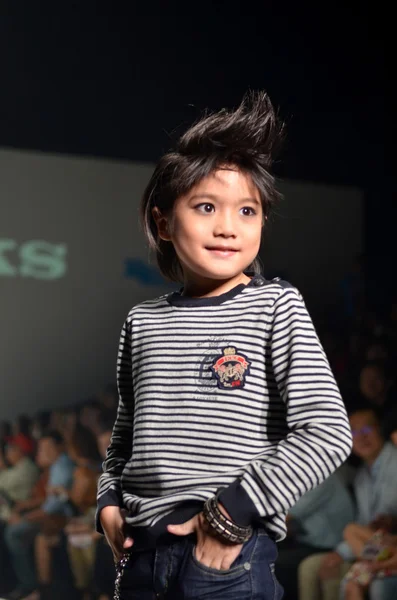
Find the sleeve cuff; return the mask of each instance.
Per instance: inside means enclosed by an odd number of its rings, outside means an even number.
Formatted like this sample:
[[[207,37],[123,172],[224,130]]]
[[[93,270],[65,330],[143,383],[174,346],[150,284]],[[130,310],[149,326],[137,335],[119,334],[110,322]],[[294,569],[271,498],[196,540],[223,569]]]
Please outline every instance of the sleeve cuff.
[[[103,508],[107,506],[118,506],[122,509],[122,501],[118,493],[113,490],[109,490],[98,499],[97,504],[97,508],[95,518],[95,528],[97,532],[103,535],[104,533],[101,525],[100,518],[100,513]]]
[[[242,486],[239,480],[237,480],[219,494],[219,501],[226,510],[235,523],[242,526],[248,526],[260,518],[260,515],[255,505]]]

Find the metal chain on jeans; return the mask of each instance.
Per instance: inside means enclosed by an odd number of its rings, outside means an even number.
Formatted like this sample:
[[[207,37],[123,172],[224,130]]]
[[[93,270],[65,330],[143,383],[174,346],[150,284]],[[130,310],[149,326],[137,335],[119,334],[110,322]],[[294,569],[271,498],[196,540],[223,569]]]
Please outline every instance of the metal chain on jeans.
[[[116,572],[115,587],[113,600],[120,600],[120,586],[121,582],[124,572],[124,570],[130,558],[130,554],[126,552],[118,562],[116,566]]]

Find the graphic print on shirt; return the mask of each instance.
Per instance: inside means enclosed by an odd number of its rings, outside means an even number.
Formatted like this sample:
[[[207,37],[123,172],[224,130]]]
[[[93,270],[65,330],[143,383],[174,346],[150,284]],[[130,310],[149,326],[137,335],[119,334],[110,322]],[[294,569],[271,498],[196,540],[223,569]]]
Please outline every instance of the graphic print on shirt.
[[[240,388],[244,387],[246,374],[249,374],[249,369],[251,364],[248,360],[247,357],[237,351],[235,347],[231,346],[223,348],[223,355],[216,357],[211,366],[212,371],[217,380],[217,384],[220,389]]]
[[[196,399],[205,399],[202,394],[216,394],[219,388],[212,372],[212,365],[217,358],[218,358],[222,348],[230,345],[229,340],[223,336],[214,336],[210,336],[210,337],[204,341],[199,342],[197,346],[200,352],[202,352],[202,357],[197,364],[197,372],[196,379],[197,387],[196,391],[199,395]],[[209,395],[207,399],[212,398]]]

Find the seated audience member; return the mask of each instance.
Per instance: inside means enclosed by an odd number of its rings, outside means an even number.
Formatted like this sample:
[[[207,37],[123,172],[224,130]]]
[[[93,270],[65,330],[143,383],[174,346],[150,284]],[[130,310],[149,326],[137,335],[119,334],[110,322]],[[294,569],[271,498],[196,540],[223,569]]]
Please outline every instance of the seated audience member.
[[[373,532],[378,528],[380,523],[386,524],[393,527],[397,517],[397,449],[389,442],[385,442],[381,433],[380,421],[374,409],[363,408],[354,410],[349,417],[353,435],[353,453],[361,459],[363,464],[359,469],[354,481],[354,489],[357,505],[355,524],[369,526]],[[338,544],[333,552],[313,555],[303,561],[299,567],[299,578],[300,600],[338,600],[340,582],[350,568],[352,562],[359,558],[359,549],[351,547],[348,540],[353,525],[349,525],[345,528],[344,535],[345,539]]]
[[[36,461],[37,465],[42,471],[31,492],[30,496],[25,500],[16,501],[12,506],[12,511],[8,516],[8,520],[13,521],[20,518],[23,513],[40,507],[44,501],[46,496],[46,491],[48,479],[48,469],[46,464],[40,464],[40,457],[42,454],[37,456]],[[3,530],[6,524],[5,520],[2,524],[0,521],[0,593],[8,592],[15,584],[13,571],[10,562],[10,558],[6,549],[3,537]]]
[[[37,467],[30,457],[33,450],[33,444],[23,434],[19,434],[6,439],[6,443],[4,455],[0,452],[0,519],[6,520],[10,514],[13,504],[18,501],[27,500],[30,496],[33,487],[37,480],[39,475],[39,471]]]
[[[79,515],[93,522],[95,512],[97,481],[99,474],[100,458],[95,437],[92,432],[81,425],[77,425],[68,446],[68,454],[76,466],[73,475],[73,481],[71,486],[68,490],[63,486],[53,486],[50,490],[67,501],[73,511],[73,515]],[[27,598],[31,600],[50,598],[52,550],[61,541],[60,534],[70,520],[71,516],[57,514],[53,515],[42,521],[40,532],[36,535],[35,547],[36,566],[39,586]]]
[[[28,499],[15,502],[12,508],[10,519],[11,521],[34,509],[40,508],[47,496],[47,492],[49,475],[49,469],[47,465],[42,463],[42,454],[37,456],[36,463],[41,470],[38,480],[36,482]]]
[[[70,506],[66,499],[53,493],[52,489],[61,486],[67,490],[71,486],[73,478],[74,464],[65,452],[63,440],[58,432],[48,432],[39,440],[37,458],[39,464],[48,467],[48,489],[46,497],[40,507],[23,513],[14,513],[9,519],[4,532],[4,538],[18,582],[17,588],[8,595],[9,600],[20,600],[37,588],[36,574],[32,550],[35,538],[41,528],[41,524],[46,521],[49,515],[63,515],[71,514]]]
[[[277,578],[283,587],[286,600],[296,600],[298,592],[297,571],[301,561],[312,554],[332,550],[343,537],[343,532],[346,525],[353,521],[355,510],[352,497],[340,479],[337,471],[316,488],[308,492],[292,507],[288,516],[288,538],[278,546],[278,559],[276,565]]]
[[[28,498],[37,479],[39,472],[36,466],[28,456],[31,449],[23,437],[17,436],[14,438],[5,436],[4,443],[0,448],[0,594],[4,593],[10,590],[15,583],[9,556],[4,540],[4,530],[8,519],[15,505],[19,501],[23,501]]]
[[[77,514],[84,515],[86,511],[96,504],[95,496],[96,492],[97,481],[100,471],[100,455],[98,450],[96,438],[90,430],[78,424],[75,429],[72,437],[67,447],[69,457],[76,466],[73,475],[72,485],[67,489],[65,486],[57,485],[50,488],[53,493],[67,500],[73,510],[73,516]]]
[[[374,522],[371,527],[357,524],[352,524],[345,532],[345,538],[357,556],[361,556],[361,560],[356,562],[347,574],[342,582],[340,598],[344,600],[366,600],[368,589],[370,593],[370,600],[397,600],[397,536],[385,533],[389,530],[396,531],[396,519],[384,517]],[[397,422],[390,423],[390,441],[397,447]],[[385,552],[384,560],[377,560],[367,561],[368,554],[373,556],[380,546],[379,553]],[[381,527],[374,534],[373,527]]]
[[[96,532],[93,514],[89,519],[76,518],[71,520],[66,528],[69,559],[75,581],[76,588],[82,592],[91,587],[100,600],[108,600],[113,597],[114,587],[114,566],[112,552],[104,537]],[[97,443],[101,458],[105,459],[107,449],[109,445],[114,422],[114,418],[107,418],[107,414],[103,414],[99,423],[99,432],[97,436]]]

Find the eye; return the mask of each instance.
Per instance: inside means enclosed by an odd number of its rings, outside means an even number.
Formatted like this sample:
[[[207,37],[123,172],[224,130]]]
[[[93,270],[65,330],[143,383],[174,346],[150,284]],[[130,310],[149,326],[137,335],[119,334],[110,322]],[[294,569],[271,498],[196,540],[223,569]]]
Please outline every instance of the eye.
[[[215,210],[213,205],[209,203],[204,203],[197,205],[195,208],[201,212],[209,214],[213,212]]]
[[[240,212],[245,216],[251,216],[256,215],[256,211],[251,207],[243,207]]]

